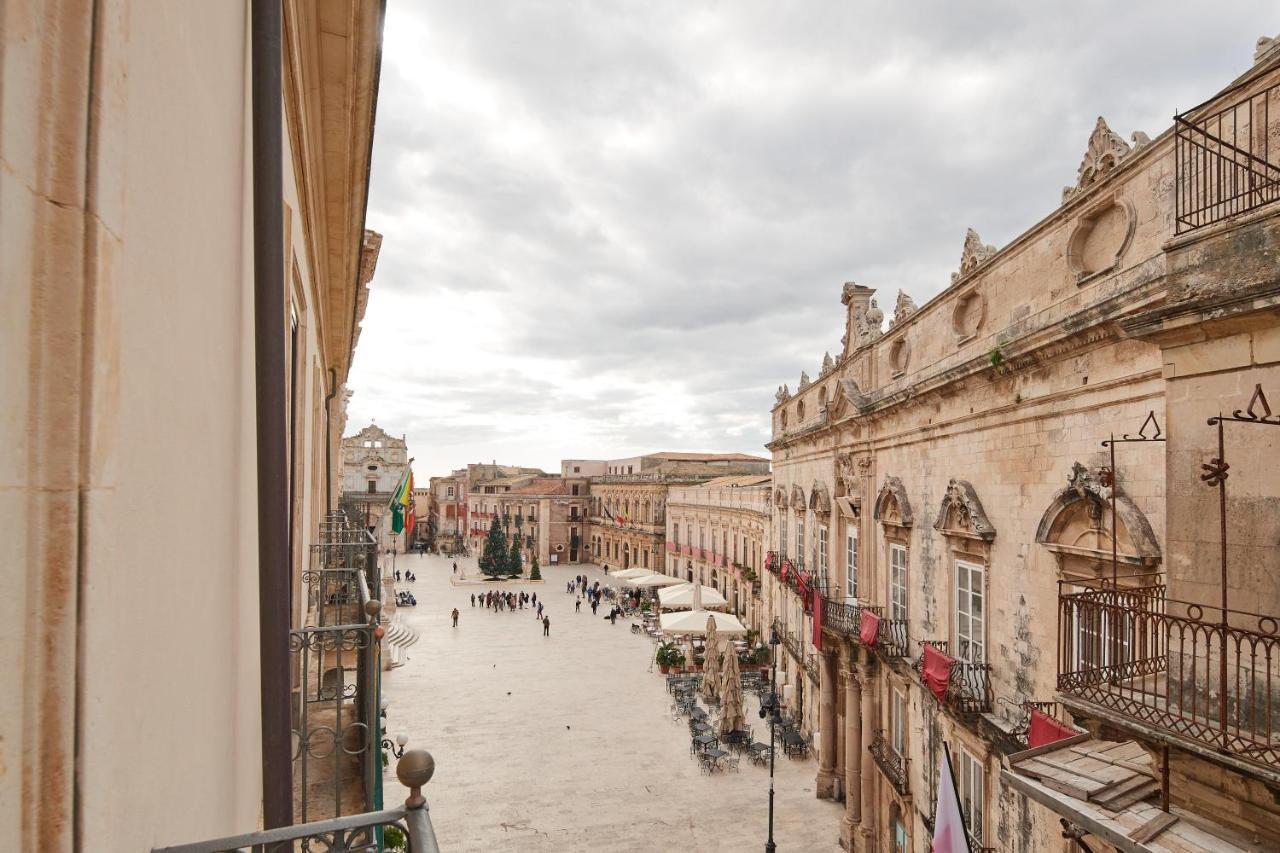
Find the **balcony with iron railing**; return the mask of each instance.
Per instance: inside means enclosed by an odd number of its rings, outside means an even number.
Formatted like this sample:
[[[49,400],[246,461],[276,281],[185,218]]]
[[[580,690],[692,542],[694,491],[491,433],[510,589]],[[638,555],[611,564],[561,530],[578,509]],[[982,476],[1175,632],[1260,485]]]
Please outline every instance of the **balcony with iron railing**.
[[[434,760],[426,751],[415,750],[405,753],[396,764],[397,778],[411,791],[404,805],[396,808],[298,824],[286,827],[256,831],[242,835],[153,849],[152,853],[283,853],[298,851],[327,851],[331,853],[372,853],[385,849],[394,831],[411,853],[439,853],[439,848],[422,788],[434,774]]]
[[[954,713],[962,715],[973,715],[991,712],[992,707],[991,664],[969,660],[971,654],[966,644],[961,647],[959,657],[953,658],[943,704]],[[924,666],[924,646],[930,646],[950,658],[950,645],[948,641],[920,641],[922,652],[913,665],[918,675],[922,674]]]
[[[1075,710],[1104,711],[1111,723],[1129,722],[1158,731],[1164,737],[1275,771],[1280,768],[1280,743],[1275,733],[1280,722],[1280,617],[1247,612],[1169,598],[1158,574],[1091,582],[1060,582],[1058,623],[1059,639],[1058,691],[1063,701]]]
[[[1280,200],[1280,147],[1274,140],[1280,133],[1280,82],[1259,90],[1256,81],[1248,80],[1234,94],[1219,95],[1211,102],[1175,116],[1175,229],[1178,234],[1218,223]]]
[[[888,659],[906,658],[909,654],[910,645],[907,619],[884,619],[880,622],[875,649],[880,655]]]
[[[898,750],[894,749],[883,731],[879,731],[874,734],[868,751],[881,771],[899,794],[904,797],[909,796],[909,759],[905,758]]]

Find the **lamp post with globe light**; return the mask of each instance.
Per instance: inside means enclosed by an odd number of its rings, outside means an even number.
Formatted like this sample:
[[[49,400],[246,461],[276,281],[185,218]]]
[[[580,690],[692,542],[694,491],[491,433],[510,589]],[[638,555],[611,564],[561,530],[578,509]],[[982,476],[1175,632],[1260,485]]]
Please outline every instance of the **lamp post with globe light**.
[[[769,799],[768,836],[765,848],[766,853],[775,853],[776,847],[773,836],[775,791],[774,786],[774,774],[776,755],[776,726],[780,719],[780,711],[776,690],[777,648],[780,642],[776,624],[771,627],[769,643],[771,647],[771,684],[768,696],[762,701],[759,715],[763,720],[767,714],[770,730],[770,776]]]

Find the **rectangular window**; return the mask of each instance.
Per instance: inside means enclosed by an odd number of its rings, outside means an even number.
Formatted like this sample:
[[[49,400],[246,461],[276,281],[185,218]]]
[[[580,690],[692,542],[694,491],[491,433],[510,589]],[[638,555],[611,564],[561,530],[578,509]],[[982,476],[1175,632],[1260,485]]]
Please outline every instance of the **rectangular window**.
[[[980,844],[984,842],[983,831],[984,780],[984,768],[980,761],[961,748],[960,753],[958,791],[962,813],[966,826],[972,839]]]
[[[447,497],[452,499],[455,495],[455,491],[453,487],[449,487],[447,491]]]
[[[577,520],[578,516],[578,506],[571,506],[570,511],[570,516],[572,520]]]
[[[820,578],[825,578],[827,569],[828,555],[828,528],[824,525],[818,525],[818,553],[817,570]]]
[[[573,473],[580,473],[580,466],[573,466]]]
[[[983,591],[983,568],[979,565],[958,560],[955,565],[956,579],[956,653],[959,658],[974,663],[985,663],[985,617]]]
[[[679,523],[673,523],[673,534],[672,538],[674,543],[678,546],[680,543],[680,527]]]
[[[367,486],[369,493],[376,493],[377,489],[377,484],[376,480],[369,480]]]
[[[701,550],[705,548],[705,527],[699,527],[698,534],[698,548]]]
[[[580,486],[577,484],[573,484],[571,487],[571,494],[574,496],[578,496],[580,492],[579,493]]]
[[[805,553],[805,520],[803,515],[798,514],[796,518],[796,547],[795,554],[798,559],[803,560]]]
[[[785,513],[780,513],[779,518],[779,534],[778,545],[780,556],[785,557],[787,553],[787,544],[788,540],[787,531],[786,517]]]
[[[851,602],[857,599],[857,579],[858,575],[857,558],[858,531],[856,526],[851,525],[846,529],[845,598]]]
[[[908,616],[907,575],[908,565],[906,548],[899,544],[890,544],[890,607],[889,618],[895,620],[906,620]]]
[[[894,687],[891,691],[890,722],[890,744],[897,755],[905,757],[906,753],[907,709],[907,703],[905,694]]]

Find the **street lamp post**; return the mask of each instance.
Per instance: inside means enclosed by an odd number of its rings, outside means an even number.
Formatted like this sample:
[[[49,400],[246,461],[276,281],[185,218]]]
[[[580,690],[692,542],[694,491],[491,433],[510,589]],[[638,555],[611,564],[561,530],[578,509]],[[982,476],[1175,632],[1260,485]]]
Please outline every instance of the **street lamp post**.
[[[768,836],[765,848],[766,853],[775,853],[776,847],[773,836],[774,814],[774,773],[776,757],[776,725],[779,720],[779,707],[776,690],[777,649],[779,642],[776,625],[771,627],[769,643],[771,647],[771,683],[769,695],[762,704],[759,714],[763,719],[767,712],[770,729],[770,770]]]

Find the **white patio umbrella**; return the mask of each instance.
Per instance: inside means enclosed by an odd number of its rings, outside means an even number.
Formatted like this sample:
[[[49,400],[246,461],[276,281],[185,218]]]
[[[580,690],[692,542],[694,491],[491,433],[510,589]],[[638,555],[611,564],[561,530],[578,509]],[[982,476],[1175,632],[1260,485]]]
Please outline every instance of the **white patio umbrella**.
[[[654,574],[651,570],[640,568],[631,568],[611,573],[610,577],[616,578],[624,580],[643,577]]]
[[[625,582],[634,586],[641,588],[652,588],[677,585],[684,583],[678,578],[657,574],[652,574],[637,578],[626,579]]]
[[[721,652],[716,632],[714,617],[708,616],[706,624],[706,640],[704,650],[703,676],[700,691],[703,698],[710,702],[718,700],[721,688],[720,679],[720,656]]]
[[[664,633],[672,635],[705,635],[709,616],[714,620],[716,632],[722,636],[743,636],[747,634],[747,628],[732,614],[697,609],[685,611],[672,611],[661,614],[659,625]]]
[[[685,583],[678,586],[671,586],[658,591],[659,602],[663,609],[692,609],[694,592],[693,584]],[[727,601],[715,588],[703,586],[699,591],[703,608],[708,609],[715,609],[727,607]]]

